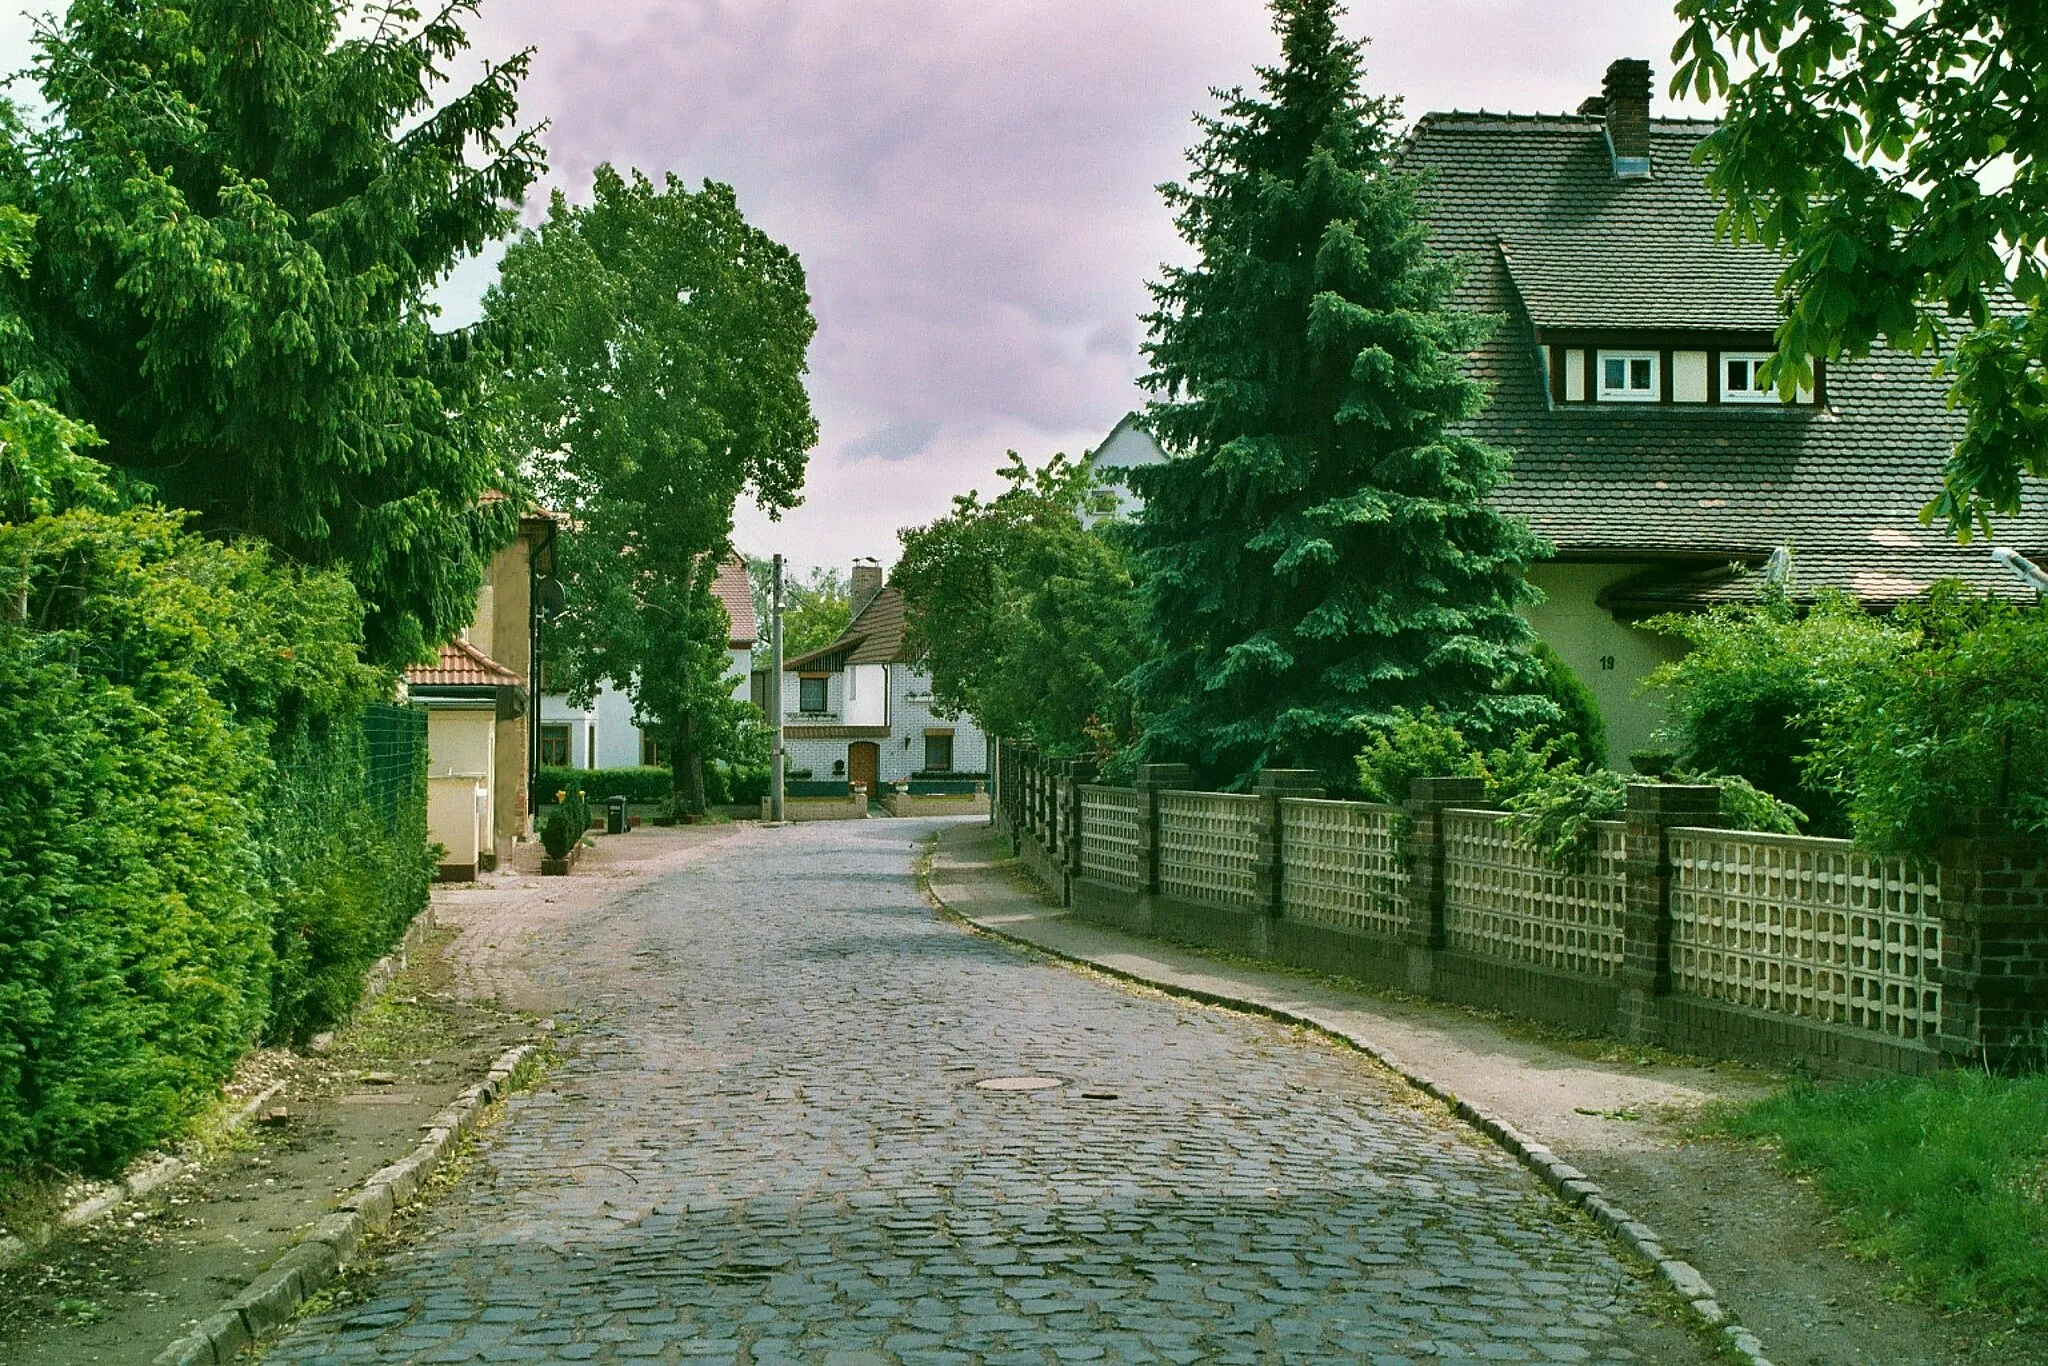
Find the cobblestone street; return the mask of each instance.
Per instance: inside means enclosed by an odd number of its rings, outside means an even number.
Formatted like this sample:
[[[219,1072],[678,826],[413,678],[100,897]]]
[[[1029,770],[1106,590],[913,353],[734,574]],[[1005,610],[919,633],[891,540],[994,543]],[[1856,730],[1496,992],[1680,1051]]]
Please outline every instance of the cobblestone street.
[[[312,1319],[269,1351],[269,1361],[811,1361],[834,1362],[1697,1361],[1691,1342],[1646,1308],[1637,1276],[1509,1160],[1346,1050],[1273,1024],[1148,994],[1030,957],[935,918],[917,894],[912,864],[930,822],[875,820],[736,832],[691,866],[648,882],[531,945],[525,970],[563,1001],[570,1056],[495,1129],[486,1155],[386,1264],[370,1300]],[[1046,1090],[994,1091],[976,1083],[1038,1074],[1064,1083]]]

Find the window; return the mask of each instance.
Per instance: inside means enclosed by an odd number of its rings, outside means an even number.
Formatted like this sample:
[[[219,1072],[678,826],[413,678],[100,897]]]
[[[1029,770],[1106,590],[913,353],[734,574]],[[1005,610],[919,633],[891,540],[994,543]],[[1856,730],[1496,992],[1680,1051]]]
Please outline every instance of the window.
[[[1656,402],[1660,399],[1658,354],[1653,352],[1621,352],[1601,351],[1599,355],[1598,379],[1599,397],[1602,401]]]
[[[925,739],[924,770],[929,771],[950,771],[953,767],[953,735],[949,733],[941,735],[928,734]]]
[[[586,737],[586,768],[593,769],[597,768],[597,726],[593,723],[587,728]]]
[[[650,767],[668,767],[668,761],[659,742],[652,737],[643,734],[640,747],[640,765]]]
[[[566,767],[570,761],[570,727],[566,725],[542,725],[540,732],[540,762],[543,766]]]
[[[1760,377],[1763,367],[1771,358],[1771,353],[1731,353],[1722,353],[1722,400],[1733,403],[1764,403],[1777,401],[1776,387],[1765,384]]]
[[[827,709],[827,677],[821,676],[801,676],[799,688],[799,710],[804,713],[824,713]]]

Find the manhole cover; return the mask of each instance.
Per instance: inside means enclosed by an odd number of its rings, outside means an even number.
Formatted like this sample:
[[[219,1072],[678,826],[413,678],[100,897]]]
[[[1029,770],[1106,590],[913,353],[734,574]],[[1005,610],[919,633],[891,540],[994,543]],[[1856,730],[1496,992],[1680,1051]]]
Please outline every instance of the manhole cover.
[[[975,1083],[978,1089],[1010,1092],[1039,1090],[1059,1087],[1065,1084],[1061,1079],[1033,1075],[989,1078]]]

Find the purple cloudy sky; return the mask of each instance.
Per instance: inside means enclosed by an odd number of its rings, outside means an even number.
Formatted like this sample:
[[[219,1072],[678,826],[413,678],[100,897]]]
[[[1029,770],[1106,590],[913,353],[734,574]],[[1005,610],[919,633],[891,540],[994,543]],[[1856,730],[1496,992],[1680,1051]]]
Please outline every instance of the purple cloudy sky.
[[[1276,51],[1262,0],[486,0],[475,34],[481,54],[537,48],[524,113],[547,122],[553,181],[579,195],[599,161],[733,183],[748,217],[801,254],[819,322],[810,385],[822,430],[803,505],[775,525],[743,506],[737,539],[752,554],[780,550],[800,565],[896,556],[896,529],[943,514],[953,493],[990,486],[1007,447],[1033,459],[1090,448],[1141,397],[1135,386],[1145,283],[1179,249],[1154,187],[1181,174],[1194,110],[1211,108],[1210,87],[1245,83]],[[1369,35],[1368,84],[1403,97],[1410,117],[1435,108],[1563,111],[1597,90],[1607,62],[1618,56],[1649,57],[1663,77],[1677,25],[1662,0],[1353,0],[1348,31]],[[443,293],[450,318],[469,317],[493,267],[482,262],[460,272]],[[20,20],[0,25],[0,56],[26,55]]]

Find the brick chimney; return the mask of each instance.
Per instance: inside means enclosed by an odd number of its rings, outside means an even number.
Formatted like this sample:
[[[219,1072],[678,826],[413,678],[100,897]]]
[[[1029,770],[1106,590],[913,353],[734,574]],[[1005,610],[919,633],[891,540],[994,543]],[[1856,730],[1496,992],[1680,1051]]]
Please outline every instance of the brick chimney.
[[[850,597],[852,617],[857,617],[881,590],[885,583],[883,571],[875,559],[864,557],[854,562],[851,576]]]
[[[1651,66],[1646,60],[1620,58],[1608,66],[1597,110],[1589,100],[1581,111],[1603,115],[1615,175],[1620,179],[1647,176],[1651,169],[1649,114],[1651,95]]]

